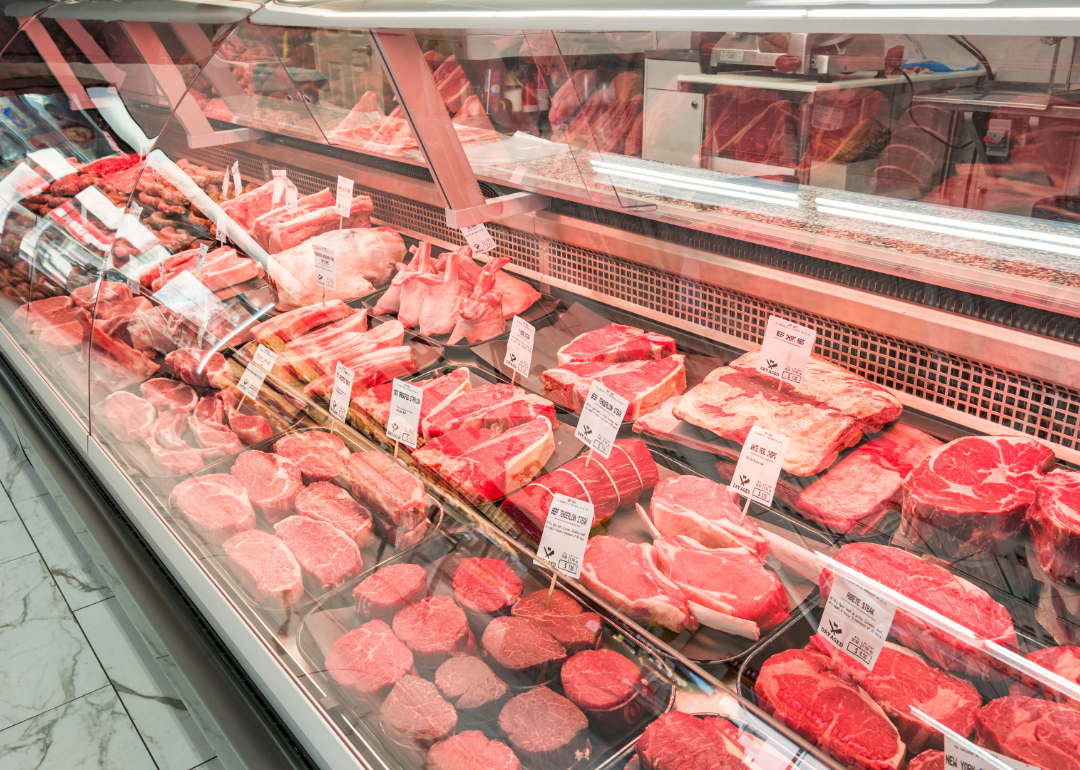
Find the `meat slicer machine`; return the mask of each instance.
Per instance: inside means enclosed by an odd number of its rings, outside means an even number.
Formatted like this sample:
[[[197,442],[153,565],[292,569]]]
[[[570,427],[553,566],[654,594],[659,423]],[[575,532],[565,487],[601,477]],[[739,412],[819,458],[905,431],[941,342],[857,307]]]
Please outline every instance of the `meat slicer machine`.
[[[734,69],[773,69],[782,73],[801,75],[815,74],[819,80],[826,81],[835,76],[859,72],[884,72],[886,68],[886,50],[883,36],[872,34],[792,33],[759,34],[755,33],[726,33],[712,48],[708,65],[709,73]]]

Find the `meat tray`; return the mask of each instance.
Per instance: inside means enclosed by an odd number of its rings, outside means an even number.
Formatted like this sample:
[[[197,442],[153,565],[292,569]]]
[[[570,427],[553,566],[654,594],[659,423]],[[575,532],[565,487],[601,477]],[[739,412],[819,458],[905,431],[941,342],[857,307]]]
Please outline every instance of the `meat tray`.
[[[424,756],[413,749],[402,748],[385,734],[379,724],[378,705],[362,700],[339,685],[324,668],[325,657],[332,643],[341,635],[362,625],[354,609],[353,589],[376,570],[372,570],[322,598],[303,619],[298,630],[297,647],[306,666],[312,670],[310,686],[334,722],[340,725],[345,733],[356,736],[388,767],[413,770],[424,765]],[[653,719],[673,708],[675,697],[672,660],[600,607],[561,582],[558,587],[570,594],[587,610],[599,612],[602,624],[601,645],[634,660],[641,668],[646,686],[637,694],[644,708],[632,727],[606,737],[590,727],[591,759],[573,765],[574,770],[595,770],[622,767],[616,762],[631,749],[642,731]],[[500,559],[524,582],[524,595],[548,587],[551,577],[533,565],[530,553],[481,526],[472,525],[450,510],[437,534],[383,564],[403,563],[420,565],[427,572],[431,595],[454,596],[451,580],[455,566],[465,558],[480,557]],[[505,741],[494,719],[464,729],[481,729],[488,737]],[[548,686],[561,692],[558,677]],[[478,618],[470,617],[476,635]]]

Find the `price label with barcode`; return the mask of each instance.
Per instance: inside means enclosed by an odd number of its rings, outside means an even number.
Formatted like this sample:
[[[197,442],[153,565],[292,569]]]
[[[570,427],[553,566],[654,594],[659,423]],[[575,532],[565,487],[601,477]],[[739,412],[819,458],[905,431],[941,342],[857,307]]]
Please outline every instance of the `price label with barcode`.
[[[461,229],[462,234],[475,253],[485,253],[495,248],[496,244],[494,240],[483,223],[466,227]]]
[[[593,380],[581,412],[575,436],[593,450],[599,453],[606,459],[610,457],[612,446],[629,406],[629,401],[607,387],[597,380]]]
[[[871,671],[874,667],[890,631],[896,609],[895,603],[856,581],[834,573],[832,585],[818,628],[818,633],[838,650],[844,652]]]
[[[216,240],[223,244],[226,242],[226,235],[227,229],[226,224],[228,217],[224,210],[218,209],[218,220],[216,224]]]
[[[272,170],[273,184],[273,190],[272,205],[276,205],[280,201],[282,196],[285,191],[287,175],[285,170]]]
[[[744,442],[736,468],[730,483],[732,489],[764,506],[770,506],[773,500],[776,485],[790,439],[785,436],[754,425],[750,430]]]
[[[515,316],[512,322],[510,334],[503,363],[523,377],[528,377],[531,370],[531,360],[535,335],[535,328],[519,316]]]
[[[552,567],[561,573],[575,579],[580,577],[582,562],[594,516],[594,507],[591,502],[583,501],[560,493],[555,495],[550,506],[537,552],[538,558],[533,562],[539,565]]]
[[[142,214],[143,210],[142,206],[132,203],[130,207],[130,212],[134,217],[136,219],[140,219]]]
[[[816,331],[794,322],[775,316],[770,316],[768,321],[756,371],[795,385],[801,384],[816,340]]]
[[[278,354],[260,343],[252,360],[247,367],[237,386],[240,391],[256,400],[263,383],[276,362]]]
[[[294,183],[291,180],[285,179],[285,206],[287,211],[293,214],[297,213],[298,205],[298,191]]]
[[[207,253],[208,253],[208,245],[204,243],[199,245],[199,249],[196,268],[196,276],[201,276]]]
[[[976,745],[967,740],[959,741],[951,735],[946,735],[944,742],[944,770],[1003,770],[1008,767],[1017,770],[1039,770],[1036,766],[1031,765],[1005,757],[997,753]]]
[[[318,245],[313,247],[314,266],[318,285],[331,290],[336,290],[336,254],[334,250],[328,247]]]
[[[237,196],[241,195],[243,191],[242,182],[239,167],[239,162],[238,160],[234,162],[231,168],[232,177],[235,190],[234,195]]]
[[[392,386],[392,395],[386,433],[391,440],[398,441],[412,448],[416,448],[421,406],[423,398],[423,391],[420,387],[394,378]]]
[[[346,367],[339,361],[336,365],[333,391],[331,395],[330,406],[330,412],[335,419],[343,422],[347,421],[349,407],[351,399],[351,393],[354,377],[354,371]]]
[[[339,216],[347,218],[350,214],[354,188],[354,180],[339,175],[337,178],[337,183],[335,211]]]

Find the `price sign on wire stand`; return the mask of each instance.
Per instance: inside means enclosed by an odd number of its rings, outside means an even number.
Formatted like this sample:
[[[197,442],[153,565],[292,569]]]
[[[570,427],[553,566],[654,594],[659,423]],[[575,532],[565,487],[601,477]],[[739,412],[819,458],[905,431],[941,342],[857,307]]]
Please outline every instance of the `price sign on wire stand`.
[[[351,399],[351,393],[354,377],[353,370],[345,367],[340,361],[336,363],[334,385],[330,402],[330,413],[336,419],[342,422],[347,422],[348,412]]]
[[[392,386],[392,395],[386,433],[391,440],[402,443],[414,449],[416,448],[420,414],[423,396],[423,391],[420,387],[394,378]]]
[[[208,252],[208,245],[204,243],[199,245],[199,249],[196,268],[196,276],[201,276],[206,256]]]
[[[163,286],[166,282],[166,276],[165,259],[163,256],[158,262],[158,266],[159,276]]]
[[[336,290],[336,255],[334,250],[325,246],[314,246],[313,251],[314,266],[318,285],[325,289]]]
[[[1037,767],[1006,757],[982,747],[978,747],[966,740],[960,741],[950,735],[946,734],[944,740],[944,767],[948,770],[1038,770]]]
[[[794,322],[775,316],[769,316],[756,371],[778,379],[781,387],[786,382],[796,385],[800,384],[803,380],[816,339],[816,331]]]
[[[754,424],[744,442],[736,468],[729,486],[747,499],[741,516],[745,517],[750,501],[754,500],[767,507],[772,503],[778,478],[790,439]]]
[[[610,458],[611,449],[629,405],[629,401],[597,381],[593,380],[586,398],[579,420],[575,436],[593,450],[597,452],[606,459]]]
[[[895,603],[864,586],[858,581],[849,579],[834,572],[832,585],[817,632],[838,650],[846,653],[868,669],[873,670],[891,628],[896,609]]]
[[[537,552],[538,558],[535,563],[542,566],[549,566],[558,572],[575,579],[580,577],[582,563],[594,515],[594,507],[592,503],[573,498],[563,494],[556,494],[551,503]]]
[[[142,206],[133,203],[130,207],[130,212],[136,220],[140,219],[142,214],[143,210]]]
[[[354,188],[354,180],[338,175],[337,180],[335,211],[341,218],[348,218],[350,214]]]
[[[272,170],[273,184],[272,206],[276,206],[280,201],[285,190],[287,175],[286,170]]]
[[[535,335],[535,330],[533,326],[519,316],[515,316],[512,321],[511,328],[503,364],[511,369],[516,377],[517,373],[526,378],[530,375],[531,368],[531,360]]]
[[[216,240],[222,244],[226,244],[226,233],[227,229],[226,224],[228,217],[224,210],[218,209],[218,220],[216,224]]]
[[[234,162],[231,168],[232,177],[235,190],[234,195],[236,197],[240,196],[243,191],[242,182],[239,167],[239,162],[238,160]]]
[[[494,240],[483,223],[473,225],[460,229],[467,242],[476,254],[485,253],[494,249],[496,245]]]
[[[237,386],[240,391],[253,399],[257,399],[261,387],[276,361],[278,354],[266,347],[260,344],[252,360],[247,367]]]

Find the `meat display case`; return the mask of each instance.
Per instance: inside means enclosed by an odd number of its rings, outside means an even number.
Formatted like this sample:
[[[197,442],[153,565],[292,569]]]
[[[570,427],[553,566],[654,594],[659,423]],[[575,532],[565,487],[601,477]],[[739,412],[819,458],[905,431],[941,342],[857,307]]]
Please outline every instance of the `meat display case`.
[[[99,544],[99,558],[130,614],[181,662],[177,690],[210,729],[226,767],[414,768],[789,767],[1076,767],[1080,646],[1080,389],[1080,120],[1074,8],[948,3],[809,6],[757,3],[671,8],[440,6],[426,3],[94,1],[6,5],[1,63],[0,411]]]

